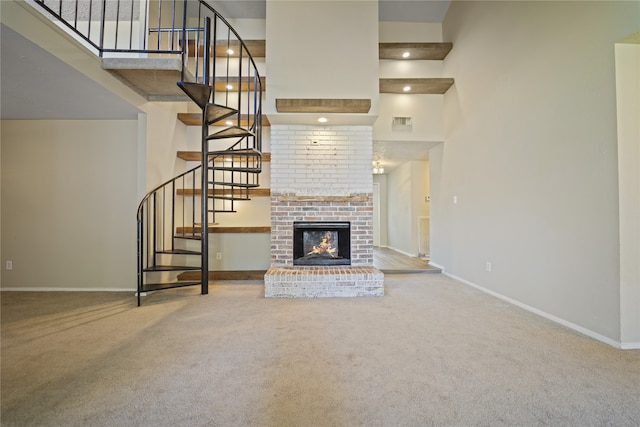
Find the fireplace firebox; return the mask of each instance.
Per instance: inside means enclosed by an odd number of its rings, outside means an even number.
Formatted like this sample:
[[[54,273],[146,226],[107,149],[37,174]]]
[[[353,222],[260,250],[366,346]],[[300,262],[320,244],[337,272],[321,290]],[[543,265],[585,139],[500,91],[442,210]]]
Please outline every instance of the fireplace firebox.
[[[293,227],[293,265],[299,265],[316,266],[347,265],[351,265],[350,250],[351,245],[350,232],[350,222],[332,222],[316,221],[308,222],[294,222]]]

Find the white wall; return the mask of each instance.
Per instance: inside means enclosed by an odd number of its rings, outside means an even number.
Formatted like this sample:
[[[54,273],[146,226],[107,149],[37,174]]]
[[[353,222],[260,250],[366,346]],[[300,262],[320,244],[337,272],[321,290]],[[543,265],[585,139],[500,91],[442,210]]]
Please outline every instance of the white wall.
[[[177,113],[188,112],[188,102],[179,103],[165,102],[150,102],[140,107],[146,114],[146,184],[147,192],[186,170],[184,161],[177,158],[177,150],[188,150],[187,137],[187,126],[178,120]],[[200,139],[198,134],[196,141],[198,145]],[[201,151],[199,146],[193,150]]]
[[[440,141],[444,140],[443,123],[443,95],[416,95],[394,94],[380,94],[380,114],[374,125],[374,141],[414,141],[429,142]],[[406,129],[394,129],[392,125],[393,117],[412,117],[412,126]]]
[[[391,43],[409,42],[413,43],[422,42],[442,42],[442,24],[431,22],[394,22],[387,21],[383,22],[379,22],[379,38],[380,42]]]
[[[138,201],[136,193],[138,124],[136,120],[102,121],[42,121],[2,121],[1,137],[2,163],[2,208],[1,241],[3,261],[13,260],[13,271],[2,270],[2,289],[136,289],[136,238],[135,213]]]
[[[430,203],[426,200],[429,193],[429,163],[426,161],[411,161],[412,188],[411,197],[412,202],[411,221],[412,232],[411,233],[411,241],[412,255],[417,256],[420,252],[420,218],[429,217]]]
[[[373,175],[373,183],[379,185],[379,194],[380,198],[379,203],[379,221],[380,235],[378,236],[379,244],[382,248],[388,246],[388,196],[387,177],[386,173],[381,175]]]
[[[621,340],[624,346],[640,348],[640,76],[640,31],[633,40],[625,43],[615,44],[618,127],[618,161],[620,216],[620,276],[621,326]]]
[[[445,96],[445,141],[438,169],[440,187],[432,216],[432,228],[442,230],[432,239],[432,259],[453,275],[529,307],[605,341],[615,343],[620,340],[618,207],[614,43],[638,28],[639,4],[634,2],[473,2],[453,2],[443,25],[444,39],[455,45],[445,62],[445,72],[455,78],[456,84]],[[492,262],[492,272],[486,271],[486,262]],[[455,194],[458,204],[451,203]]]
[[[267,50],[266,54],[268,81],[266,112],[274,124],[276,119],[275,98],[360,98],[371,99],[372,106],[368,116],[377,116],[378,68],[378,6],[376,1],[308,1],[300,2],[269,0],[266,5],[266,24]]]
[[[387,196],[388,204],[387,210],[388,220],[388,247],[410,256],[417,256],[419,251],[418,217],[429,215],[428,204],[424,199],[428,192],[429,181],[428,174],[428,163],[423,161],[409,161],[400,166],[387,175],[388,192]]]
[[[421,141],[430,142],[443,140],[443,95],[438,95],[380,94],[379,116],[374,125],[374,141]],[[389,22],[379,22],[379,42],[442,42],[442,25],[437,23]],[[450,77],[444,74],[444,62],[440,60],[379,60],[379,78],[429,78]],[[404,117],[412,117],[413,123],[411,128],[398,130],[392,128],[392,119],[399,116]]]
[[[371,126],[335,126],[271,125],[271,149],[272,153],[271,180],[272,193],[306,195],[343,196],[363,193],[369,195],[372,191],[372,177],[371,173],[372,155]]]

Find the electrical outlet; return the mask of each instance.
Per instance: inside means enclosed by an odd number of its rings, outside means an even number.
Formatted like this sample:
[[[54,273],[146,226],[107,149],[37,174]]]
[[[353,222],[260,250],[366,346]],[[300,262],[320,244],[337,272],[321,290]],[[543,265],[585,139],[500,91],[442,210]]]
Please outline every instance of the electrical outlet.
[[[13,265],[12,261],[8,260],[7,262],[6,260],[6,270],[11,270],[13,269]]]
[[[492,263],[490,262],[486,262],[486,270],[487,272],[491,272],[492,270]]]
[[[217,260],[221,260],[222,258],[222,254],[221,252],[217,252],[216,254],[216,258]]]

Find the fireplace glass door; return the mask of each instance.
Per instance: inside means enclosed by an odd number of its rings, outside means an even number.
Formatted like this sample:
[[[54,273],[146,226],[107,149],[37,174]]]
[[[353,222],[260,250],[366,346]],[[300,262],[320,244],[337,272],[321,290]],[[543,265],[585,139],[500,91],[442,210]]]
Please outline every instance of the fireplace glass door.
[[[350,222],[294,222],[293,245],[294,265],[351,265],[350,254]]]

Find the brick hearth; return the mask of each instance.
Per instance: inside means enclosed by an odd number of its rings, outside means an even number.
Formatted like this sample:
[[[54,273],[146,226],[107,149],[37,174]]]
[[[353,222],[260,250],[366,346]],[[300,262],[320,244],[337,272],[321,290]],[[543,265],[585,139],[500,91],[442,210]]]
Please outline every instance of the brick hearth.
[[[265,297],[305,298],[324,297],[384,296],[384,274],[374,267],[271,267],[265,277]]]

